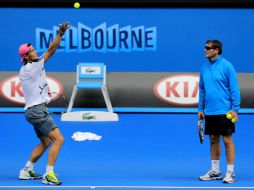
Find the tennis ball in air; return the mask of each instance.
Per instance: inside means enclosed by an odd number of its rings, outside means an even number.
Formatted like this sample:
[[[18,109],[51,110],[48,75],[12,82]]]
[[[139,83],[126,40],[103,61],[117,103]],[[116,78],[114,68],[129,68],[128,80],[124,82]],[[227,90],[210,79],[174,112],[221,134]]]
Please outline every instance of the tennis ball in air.
[[[231,113],[227,113],[226,115],[227,119],[230,119],[230,121],[233,117]]]
[[[74,4],[74,8],[80,8],[80,3],[79,2],[75,2]]]

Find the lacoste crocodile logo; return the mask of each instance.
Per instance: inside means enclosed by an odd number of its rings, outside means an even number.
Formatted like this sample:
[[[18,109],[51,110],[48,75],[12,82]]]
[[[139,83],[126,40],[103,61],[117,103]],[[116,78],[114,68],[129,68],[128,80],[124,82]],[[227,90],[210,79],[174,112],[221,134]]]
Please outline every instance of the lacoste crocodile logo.
[[[95,71],[95,70],[89,67],[85,69],[86,73],[94,73]]]
[[[89,115],[92,113],[85,113],[84,115],[83,113],[82,119],[85,120],[89,120],[87,121],[91,120],[96,119],[96,117],[92,115]]]

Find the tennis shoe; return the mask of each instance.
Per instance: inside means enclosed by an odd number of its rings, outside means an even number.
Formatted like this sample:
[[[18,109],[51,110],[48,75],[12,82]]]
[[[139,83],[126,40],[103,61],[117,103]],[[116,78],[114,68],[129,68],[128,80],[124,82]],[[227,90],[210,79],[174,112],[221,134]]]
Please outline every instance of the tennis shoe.
[[[223,178],[223,183],[230,183],[230,184],[235,182],[236,179],[235,174],[234,172],[229,171],[228,170],[224,179]]]
[[[21,171],[20,169],[19,178],[21,180],[25,180],[36,179],[34,180],[38,179],[41,179],[42,177],[42,175],[36,173],[33,169],[28,171],[27,171],[23,169]]]
[[[61,185],[62,183],[62,182],[58,180],[54,173],[54,171],[50,171],[48,175],[44,174],[43,178],[42,183],[50,185]]]
[[[204,175],[199,177],[200,180],[202,181],[217,180],[221,180],[222,179],[221,174],[220,172],[215,172],[211,170],[210,170]]]

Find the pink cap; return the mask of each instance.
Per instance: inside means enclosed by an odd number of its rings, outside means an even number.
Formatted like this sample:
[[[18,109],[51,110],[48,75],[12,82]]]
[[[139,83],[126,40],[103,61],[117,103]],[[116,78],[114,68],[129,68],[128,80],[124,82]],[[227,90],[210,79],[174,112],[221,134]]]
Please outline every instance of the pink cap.
[[[24,58],[25,55],[30,51],[32,46],[31,47],[31,43],[27,44],[24,44],[20,45],[19,49],[18,50],[19,53],[21,57],[22,57],[20,61],[23,62]]]

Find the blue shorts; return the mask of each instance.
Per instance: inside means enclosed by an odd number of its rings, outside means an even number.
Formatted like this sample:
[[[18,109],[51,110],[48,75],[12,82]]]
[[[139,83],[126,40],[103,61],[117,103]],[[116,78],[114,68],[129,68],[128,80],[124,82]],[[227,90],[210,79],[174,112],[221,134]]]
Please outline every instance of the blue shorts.
[[[44,103],[28,108],[25,112],[25,116],[27,121],[33,125],[35,132],[36,133],[38,138],[43,137],[43,136],[48,137],[49,133],[54,129],[58,127],[57,126],[53,119],[52,120],[51,114],[48,110],[46,103]]]

